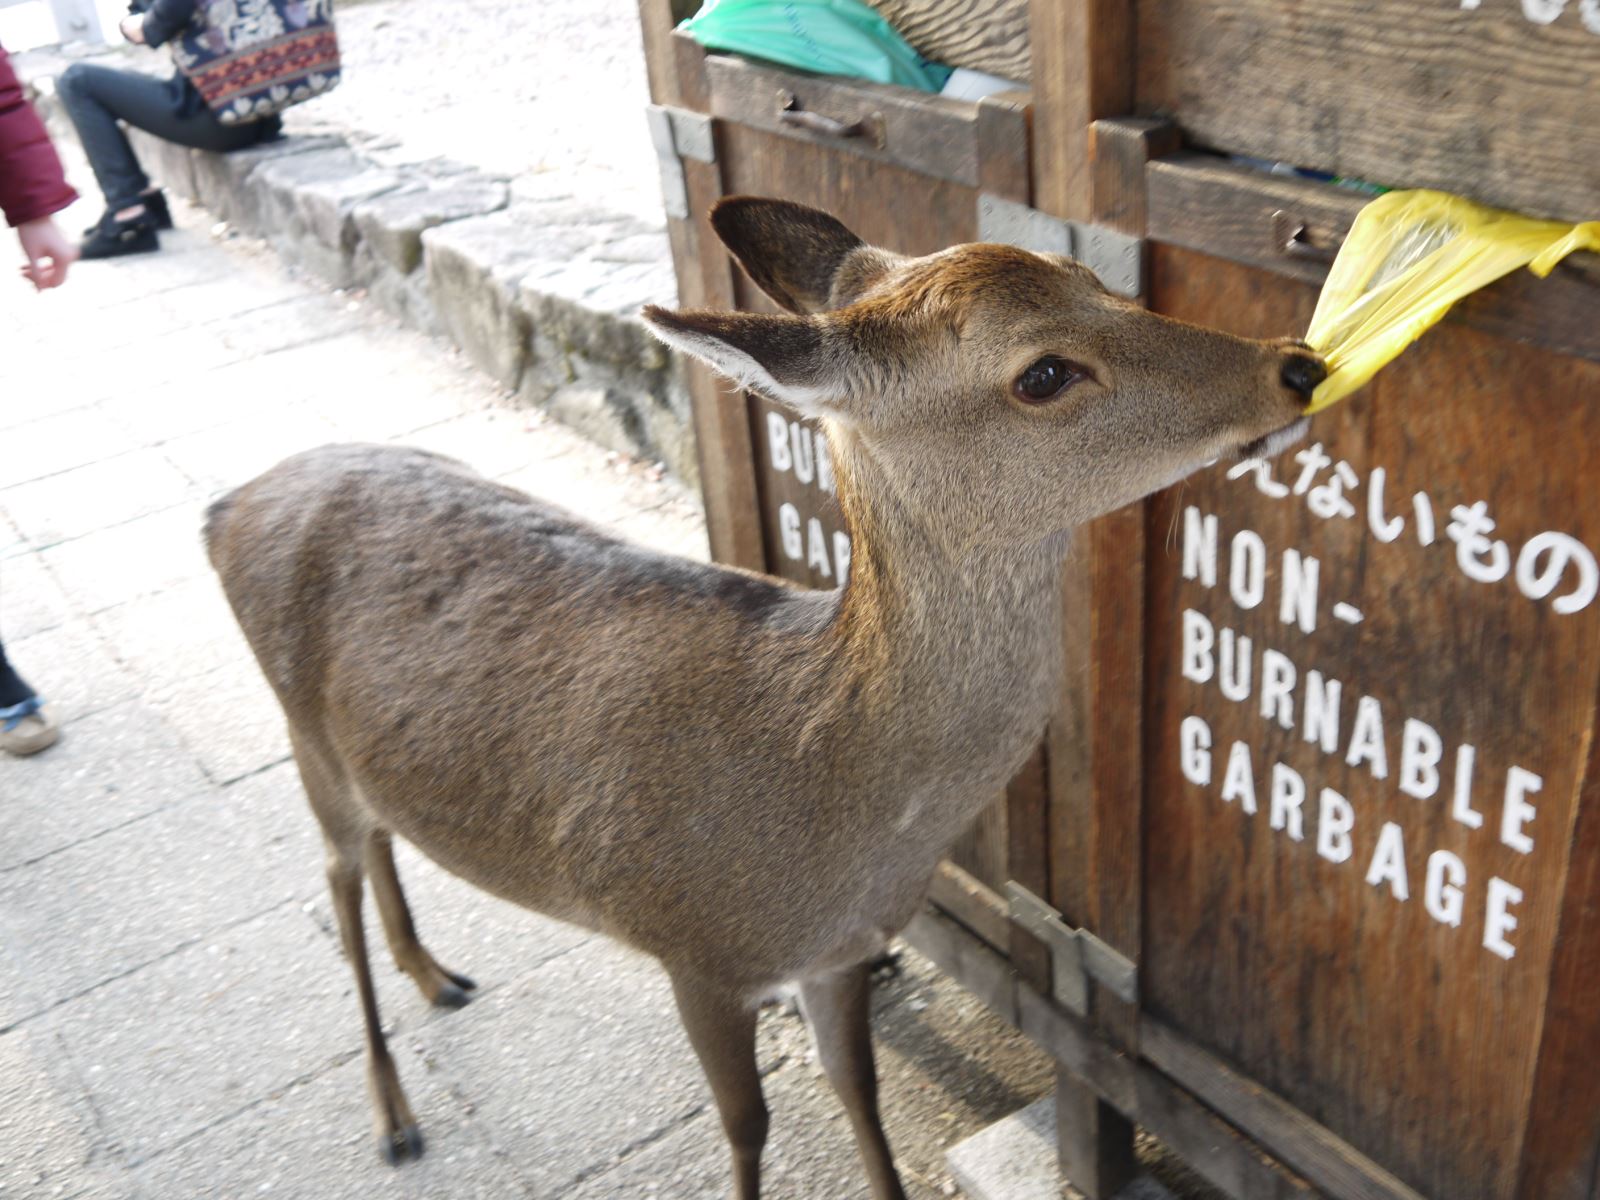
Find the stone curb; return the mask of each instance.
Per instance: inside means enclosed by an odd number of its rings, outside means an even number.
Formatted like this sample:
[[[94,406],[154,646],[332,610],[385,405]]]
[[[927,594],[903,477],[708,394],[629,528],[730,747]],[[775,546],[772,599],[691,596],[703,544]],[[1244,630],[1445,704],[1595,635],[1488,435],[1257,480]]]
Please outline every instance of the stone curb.
[[[644,304],[677,300],[670,248],[665,231],[629,216],[606,214],[549,176],[511,183],[444,160],[390,167],[369,159],[335,135],[293,136],[227,155],[191,150],[130,129],[135,150],[153,179],[240,232],[266,240],[285,262],[339,289],[364,289],[371,300],[412,328],[449,339],[522,405],[538,406],[608,448],[661,462],[688,486],[699,487],[689,399],[679,358],[650,336],[637,314]],[[34,99],[56,137],[74,136],[47,73],[33,72]]]

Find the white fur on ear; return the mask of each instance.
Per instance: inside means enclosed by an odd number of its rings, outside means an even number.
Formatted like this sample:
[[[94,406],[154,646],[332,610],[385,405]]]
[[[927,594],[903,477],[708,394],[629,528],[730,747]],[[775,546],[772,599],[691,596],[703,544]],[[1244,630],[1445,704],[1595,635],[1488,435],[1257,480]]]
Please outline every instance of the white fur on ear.
[[[828,388],[782,381],[751,354],[723,336],[684,319],[679,315],[651,306],[641,314],[647,325],[656,336],[671,347],[701,360],[742,388],[756,391],[809,417],[823,416],[829,396]]]

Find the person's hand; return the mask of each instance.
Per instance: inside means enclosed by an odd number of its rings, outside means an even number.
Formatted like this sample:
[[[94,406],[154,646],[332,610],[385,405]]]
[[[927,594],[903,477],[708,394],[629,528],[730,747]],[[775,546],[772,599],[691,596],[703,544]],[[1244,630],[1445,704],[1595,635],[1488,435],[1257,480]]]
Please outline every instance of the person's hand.
[[[23,275],[30,280],[39,292],[58,286],[65,281],[69,266],[80,256],[77,247],[66,238],[51,216],[18,225],[17,232],[22,249],[28,261],[22,268]]]
[[[131,13],[121,19],[119,28],[123,36],[127,41],[137,44],[145,44],[145,39],[143,27],[144,21],[144,15]]]

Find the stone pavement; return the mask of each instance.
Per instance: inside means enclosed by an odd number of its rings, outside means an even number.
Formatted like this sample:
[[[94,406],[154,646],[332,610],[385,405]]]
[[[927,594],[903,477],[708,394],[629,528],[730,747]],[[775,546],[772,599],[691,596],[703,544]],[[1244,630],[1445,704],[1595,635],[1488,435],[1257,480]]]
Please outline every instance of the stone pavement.
[[[694,499],[648,465],[609,455],[537,415],[503,409],[501,390],[433,343],[342,294],[287,279],[272,254],[243,240],[213,241],[208,216],[179,205],[180,227],[160,255],[75,267],[66,289],[37,298],[8,272],[0,284],[0,321],[10,333],[0,367],[0,626],[17,667],[58,705],[63,741],[36,759],[0,761],[0,1196],[156,1200],[191,1197],[696,1197],[724,1195],[727,1155],[658,968],[606,941],[490,900],[407,852],[401,862],[425,940],[445,962],[479,980],[478,999],[462,1012],[433,1012],[377,949],[374,971],[400,1071],[430,1142],[425,1158],[395,1170],[381,1164],[370,1142],[357,1001],[330,924],[316,828],[303,802],[277,709],[234,627],[198,542],[207,499],[297,449],[335,439],[391,439],[438,449],[661,547],[703,557],[703,533]],[[879,990],[877,1023],[889,1132],[917,1197],[952,1194],[943,1149],[1042,1094],[1051,1080],[1044,1058],[909,953],[902,974]],[[776,1009],[763,1020],[761,1052],[774,1119],[768,1162],[773,1197],[861,1197],[864,1193],[845,1121],[810,1062],[800,1022]],[[96,215],[87,202],[66,215],[72,229]]]

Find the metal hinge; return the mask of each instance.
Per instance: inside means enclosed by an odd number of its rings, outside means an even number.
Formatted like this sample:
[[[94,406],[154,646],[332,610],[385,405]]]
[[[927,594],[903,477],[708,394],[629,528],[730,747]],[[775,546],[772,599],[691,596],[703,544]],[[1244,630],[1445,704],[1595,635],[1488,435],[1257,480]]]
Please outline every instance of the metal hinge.
[[[1010,919],[1044,944],[1052,954],[1052,988],[1055,1000],[1079,1016],[1089,1016],[1090,1002],[1088,980],[1093,979],[1118,998],[1130,1004],[1138,1002],[1137,965],[1088,931],[1067,925],[1059,912],[1020,884],[1010,880],[1006,885]]]
[[[1141,295],[1143,282],[1143,240],[1098,226],[1057,218],[1028,206],[985,193],[978,200],[978,236],[984,241],[1005,243],[1040,253],[1053,253],[1072,257],[1092,268],[1110,291],[1131,298]]]
[[[689,216],[687,185],[681,160],[685,158],[712,164],[716,159],[711,116],[671,106],[646,105],[646,113],[652,139],[657,155],[665,210],[669,217],[684,218]]]

